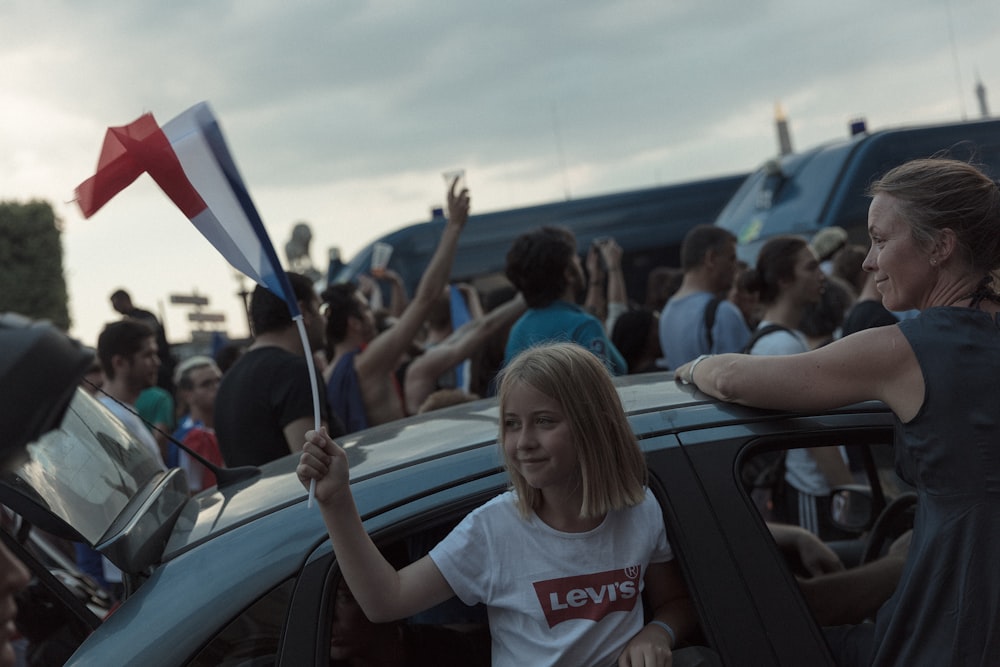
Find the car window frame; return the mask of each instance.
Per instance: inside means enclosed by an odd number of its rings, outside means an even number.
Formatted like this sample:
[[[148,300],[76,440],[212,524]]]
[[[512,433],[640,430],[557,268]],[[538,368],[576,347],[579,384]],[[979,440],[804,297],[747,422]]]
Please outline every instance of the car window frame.
[[[743,489],[738,465],[752,453],[796,441],[812,438],[805,446],[830,446],[892,440],[893,425],[888,411],[861,409],[823,415],[784,415],[776,413],[758,421],[729,424],[677,433],[690,466],[690,479],[663,480],[676,510],[682,512],[699,495],[708,506],[699,517],[680,517],[699,524],[704,532],[706,522],[712,522],[712,532],[721,536],[720,549],[728,550],[728,558],[715,558],[738,572],[737,576],[746,584],[762,625],[751,634],[767,638],[771,648],[773,664],[834,664],[821,628],[816,622],[784,558],[779,551],[752,499]],[[730,643],[725,635],[719,644],[713,644],[725,661],[763,658],[743,645],[756,637],[744,635],[746,619],[727,616],[720,629],[729,634],[737,624],[740,641]],[[696,594],[705,594],[705,580],[711,581],[707,568],[711,559],[703,552],[690,561]],[[720,615],[709,609],[708,617],[715,620]]]

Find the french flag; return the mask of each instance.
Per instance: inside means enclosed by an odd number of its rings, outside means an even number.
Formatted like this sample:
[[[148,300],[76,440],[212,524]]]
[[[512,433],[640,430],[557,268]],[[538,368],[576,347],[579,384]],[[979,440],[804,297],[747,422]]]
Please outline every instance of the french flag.
[[[282,299],[299,331],[308,367],[314,408],[314,431],[321,427],[320,401],[313,358],[298,301],[231,155],[215,117],[207,103],[202,102],[185,111],[161,128],[151,114],[145,114],[127,126],[109,128],[106,133],[96,173],[76,188],[76,200],[85,218],[89,218],[113,197],[144,173],[148,173],[164,192],[231,265]],[[315,491],[315,479],[310,483],[308,507],[312,505]]]
[[[128,125],[109,128],[106,133],[96,173],[76,188],[76,200],[84,217],[89,218],[117,194],[144,173],[148,173],[164,192],[204,236],[232,266],[285,301],[293,318],[301,317],[297,300],[225,141],[218,123],[208,104],[204,101],[188,109],[161,127],[149,112]]]

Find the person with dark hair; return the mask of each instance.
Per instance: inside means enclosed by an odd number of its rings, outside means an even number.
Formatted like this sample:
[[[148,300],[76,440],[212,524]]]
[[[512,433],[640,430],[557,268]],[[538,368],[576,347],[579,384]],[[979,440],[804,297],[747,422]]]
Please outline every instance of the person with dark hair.
[[[820,302],[826,280],[815,253],[803,238],[789,235],[772,237],[761,248],[755,268],[754,289],[758,292],[763,309],[762,318],[745,351],[755,355],[785,355],[805,352],[811,349],[809,339],[799,328],[809,306]],[[838,448],[790,449],[784,457],[784,492],[775,499],[775,515],[783,521],[799,525],[825,539],[836,539],[847,536],[832,525],[830,508],[832,486],[854,482],[849,466]]]
[[[657,313],[647,308],[640,308],[627,311],[619,316],[615,322],[612,332],[612,341],[625,358],[629,374],[652,372],[663,370],[657,366],[657,361],[662,355],[659,339],[659,322]]]
[[[742,350],[751,334],[741,312],[725,298],[732,286],[737,268],[736,237],[728,230],[709,224],[695,226],[686,235],[680,252],[683,275],[680,287],[668,301],[660,315],[659,326],[659,338],[666,368],[673,369],[701,354]]]
[[[151,428],[138,413],[136,403],[142,391],[154,386],[160,364],[154,332],[146,323],[135,319],[126,318],[106,325],[98,337],[97,355],[100,360],[105,379],[98,399],[150,453],[161,468],[166,469],[159,444]],[[121,596],[121,573],[107,558],[102,558],[102,575],[116,598]]]
[[[670,298],[680,289],[684,273],[679,267],[672,267],[660,266],[651,270],[647,276],[645,306],[657,312],[661,312]]]
[[[245,350],[244,343],[230,342],[220,348],[214,355],[214,359],[220,370],[224,375],[233,366]]]
[[[752,285],[756,278],[756,272],[744,262],[738,262],[738,269],[731,288],[727,297],[738,309],[743,316],[745,322],[751,331],[756,328],[760,320],[760,305],[759,296]]]
[[[138,414],[135,403],[144,389],[154,386],[160,365],[154,331],[144,322],[132,319],[123,319],[106,325],[98,337],[97,354],[101,364],[105,380],[98,400],[114,414],[125,425],[135,438],[149,449],[155,460],[163,467],[163,459],[159,445],[151,430]]]
[[[800,320],[798,329],[806,338],[811,350],[840,338],[842,326],[848,311],[853,306],[854,298],[851,287],[841,279],[831,275],[827,277],[819,301],[807,305]]]
[[[855,297],[859,295],[863,288],[867,274],[863,268],[863,263],[868,250],[863,245],[855,244],[847,244],[833,256],[831,276],[841,279],[849,285]]]
[[[807,307],[818,302],[824,288],[825,278],[815,253],[802,237],[786,235],[773,237],[766,242],[759,252],[755,269],[755,276],[750,281],[750,288],[757,292],[762,309],[762,318],[746,348],[750,354],[791,354],[810,350],[808,341],[798,328]]]
[[[525,299],[528,309],[514,324],[509,334],[505,352],[505,365],[523,350],[545,342],[567,341],[574,342],[592,351],[613,374],[620,375],[627,373],[625,360],[609,338],[601,321],[577,305],[577,299],[584,287],[585,279],[574,235],[567,228],[546,226],[518,236],[508,252],[506,259],[506,276]]]
[[[154,331],[160,364],[155,384],[172,394],[174,390],[172,379],[173,372],[176,362],[165,333],[165,328],[153,312],[134,306],[130,295],[125,289],[117,289],[111,294],[110,299],[113,309],[124,317],[146,323]]]
[[[337,416],[349,433],[402,418],[407,414],[402,391],[396,372],[435,303],[440,297],[448,281],[459,237],[467,222],[470,202],[468,190],[464,188],[456,193],[457,177],[450,185],[448,196],[449,216],[434,254],[419,283],[413,298],[393,325],[381,332],[377,332],[373,314],[369,304],[352,284],[339,284],[328,287],[323,293],[329,361],[325,377],[331,413]]]
[[[299,450],[306,431],[315,428],[316,412],[313,397],[313,382],[318,382],[320,420],[332,433],[343,434],[342,426],[328,417],[322,382],[310,378],[308,361],[300,334],[285,301],[259,284],[253,292],[249,309],[254,336],[253,342],[224,376],[215,396],[215,431],[221,453],[227,466],[260,465]],[[320,302],[312,283],[305,275],[286,273],[301,312],[308,342],[313,351],[323,350],[325,321],[320,311]]]
[[[896,470],[902,479],[915,487],[918,499],[912,538],[899,586],[872,623],[826,631],[829,644],[842,665],[1000,665],[1000,568],[1000,424],[995,387],[1000,371],[1000,298],[993,273],[1000,268],[1000,187],[988,176],[968,163],[947,159],[919,159],[896,166],[871,186],[868,228],[872,244],[863,266],[873,275],[884,305],[892,311],[919,310],[918,315],[893,325],[861,330],[808,353],[783,356],[724,355],[702,358],[677,370],[677,378],[721,399],[755,407],[794,411],[826,410],[867,400],[881,400],[896,417]]]

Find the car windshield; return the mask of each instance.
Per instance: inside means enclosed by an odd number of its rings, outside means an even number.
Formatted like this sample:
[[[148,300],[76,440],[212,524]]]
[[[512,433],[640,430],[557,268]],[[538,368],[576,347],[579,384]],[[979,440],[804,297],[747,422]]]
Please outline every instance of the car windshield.
[[[85,391],[78,390],[67,411],[60,428],[49,432],[28,447],[29,460],[15,474],[37,494],[36,500],[75,529],[91,544],[96,544],[135,493],[160,470],[150,452],[133,438],[121,423]]]
[[[800,234],[811,235],[821,223],[824,210],[855,142],[840,142],[803,153],[790,155],[770,162],[750,175],[717,218],[716,224],[730,230],[738,239],[740,244],[748,244],[760,239],[782,234]]]

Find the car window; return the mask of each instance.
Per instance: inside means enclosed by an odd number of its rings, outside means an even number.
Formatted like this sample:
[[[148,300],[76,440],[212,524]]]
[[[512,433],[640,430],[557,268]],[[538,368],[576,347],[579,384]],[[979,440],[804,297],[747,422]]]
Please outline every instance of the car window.
[[[469,607],[454,597],[430,609],[398,622],[375,624],[366,618],[339,573],[335,571],[331,578],[326,628],[329,633],[320,633],[321,640],[329,642],[329,664],[334,666],[352,664],[352,660],[373,659],[377,656],[401,659],[408,655],[421,655],[420,664],[432,664],[438,666],[487,667],[490,663],[490,638],[485,606]],[[462,518],[452,518],[434,525],[424,526],[406,536],[377,540],[380,551],[398,569],[426,555]]]
[[[905,555],[906,532],[911,526],[915,500],[911,489],[894,471],[891,432],[883,431],[881,439],[876,436],[853,442],[847,434],[841,443],[827,441],[816,446],[799,447],[787,442],[758,444],[740,461],[739,476],[748,498],[768,526],[788,568],[799,585],[817,623],[822,626],[861,623],[873,617],[875,611],[894,590]],[[886,558],[898,559],[899,567],[873,567],[873,562]]]
[[[189,664],[193,667],[261,667],[275,664],[281,633],[287,614],[294,581],[289,579],[257,601],[231,622],[209,642]]]

